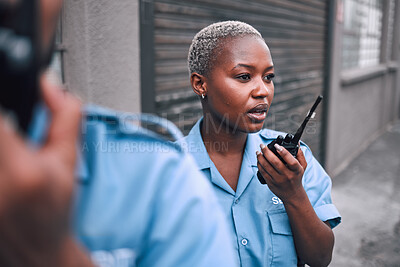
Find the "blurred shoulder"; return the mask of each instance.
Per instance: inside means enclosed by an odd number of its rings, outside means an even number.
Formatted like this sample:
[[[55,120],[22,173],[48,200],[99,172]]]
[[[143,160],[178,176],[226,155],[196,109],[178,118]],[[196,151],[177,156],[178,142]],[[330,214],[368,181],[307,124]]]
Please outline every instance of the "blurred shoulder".
[[[160,134],[141,126],[144,124],[149,125],[160,130],[160,132],[165,133],[173,140],[183,137],[181,133],[173,123],[151,114],[141,114],[117,111],[93,105],[89,105],[84,108],[82,112],[83,117],[81,131],[82,129],[83,140],[87,141],[90,140],[128,144],[135,145],[132,147],[133,150],[138,149],[148,153],[151,152],[163,152],[167,149],[178,154],[183,154],[181,148]],[[140,151],[131,151],[135,153]]]
[[[150,121],[154,126],[159,127],[168,132],[172,132],[172,139],[180,133],[174,125],[164,119],[151,115],[136,114],[120,112],[96,106],[86,106],[82,112],[82,120],[80,150],[78,164],[78,176],[84,180],[95,177],[102,176],[114,177],[118,174],[118,182],[131,184],[135,182],[144,180],[148,184],[152,180],[158,180],[163,177],[168,176],[176,176],[175,174],[186,168],[187,160],[187,156],[180,146],[168,140],[163,136],[153,131],[143,127],[141,125]]]

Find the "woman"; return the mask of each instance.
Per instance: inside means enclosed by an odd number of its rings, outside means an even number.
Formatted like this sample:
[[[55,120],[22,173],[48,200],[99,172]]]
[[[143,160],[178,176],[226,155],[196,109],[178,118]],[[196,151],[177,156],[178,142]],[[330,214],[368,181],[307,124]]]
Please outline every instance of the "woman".
[[[334,242],[333,228],[340,222],[340,215],[332,203],[330,194],[331,186],[330,178],[312,155],[310,149],[302,142],[296,159],[282,147],[276,146],[278,152],[287,164],[283,163],[265,146],[280,134],[262,127],[273,98],[274,90],[274,66],[269,49],[260,33],[251,26],[242,22],[234,21],[226,21],[213,24],[203,29],[194,37],[189,51],[188,60],[191,84],[194,91],[200,97],[204,115],[180,143],[193,155],[200,169],[212,183],[220,203],[229,221],[234,245],[237,251],[236,260],[243,266],[295,266],[299,263],[306,263],[311,266],[327,266],[331,259]],[[267,184],[263,186],[257,178],[258,169]]]

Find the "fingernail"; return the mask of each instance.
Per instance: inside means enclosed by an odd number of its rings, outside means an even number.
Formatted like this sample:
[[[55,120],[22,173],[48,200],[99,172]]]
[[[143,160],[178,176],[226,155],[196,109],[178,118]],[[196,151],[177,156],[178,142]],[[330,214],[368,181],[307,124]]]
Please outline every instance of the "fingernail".
[[[283,147],[277,144],[274,144],[274,146],[278,152],[281,152],[283,149]]]
[[[265,147],[265,145],[264,144],[260,144],[261,149],[264,149]]]
[[[257,156],[261,154],[261,152],[260,151],[256,151],[256,154]]]

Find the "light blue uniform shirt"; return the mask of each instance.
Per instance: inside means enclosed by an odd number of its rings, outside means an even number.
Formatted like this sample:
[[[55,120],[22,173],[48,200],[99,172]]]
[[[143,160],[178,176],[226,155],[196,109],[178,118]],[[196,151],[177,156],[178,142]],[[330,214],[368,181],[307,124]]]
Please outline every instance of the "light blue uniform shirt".
[[[73,215],[74,231],[78,239],[91,253],[92,258],[99,266],[185,266],[234,266],[234,248],[226,244],[231,240],[226,222],[210,184],[198,170],[191,156],[179,149],[176,145],[166,142],[147,131],[131,123],[128,116],[100,108],[92,107],[83,112],[85,120],[82,124],[82,137],[78,155],[77,182]],[[39,111],[30,134],[34,143],[42,143],[46,130],[46,113]]]
[[[182,148],[192,154],[204,175],[212,182],[220,204],[230,224],[229,229],[232,236],[236,237],[233,241],[236,251],[236,262],[243,266],[249,267],[264,266],[297,266],[297,257],[288,216],[280,199],[270,191],[267,185],[262,185],[257,178],[257,163],[256,152],[260,144],[268,144],[281,133],[266,129],[254,134],[248,134],[236,192],[232,189],[218,171],[208,154],[204,145],[200,130],[201,118],[185,138],[178,141]],[[301,147],[308,164],[302,182],[315,212],[322,221],[329,221],[332,228],[336,226],[341,220],[340,215],[331,200],[331,179],[313,156],[309,148],[302,142]],[[220,148],[216,147],[213,149],[224,149],[222,143]]]

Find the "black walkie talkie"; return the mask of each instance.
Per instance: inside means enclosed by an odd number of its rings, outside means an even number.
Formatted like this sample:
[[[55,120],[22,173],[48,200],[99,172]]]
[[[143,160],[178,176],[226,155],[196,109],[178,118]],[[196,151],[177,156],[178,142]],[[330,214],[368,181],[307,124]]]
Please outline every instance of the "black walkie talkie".
[[[315,113],[314,112],[318,105],[321,101],[323,97],[320,94],[316,100],[314,104],[301,125],[297,131],[295,135],[291,134],[290,133],[285,136],[285,138],[281,135],[280,135],[274,140],[266,146],[283,162],[285,162],[278,153],[274,145],[277,144],[285,148],[295,157],[297,156],[298,150],[300,146],[299,147],[299,142],[302,134],[309,120],[314,117]],[[257,175],[259,180],[262,184],[266,184],[265,181],[259,171],[258,170]]]
[[[42,66],[41,52],[40,48],[39,7],[40,2],[38,0],[4,1],[0,1],[0,108],[14,119],[18,125],[20,131],[26,133],[31,120],[34,108],[39,100],[38,80],[40,71]]]

